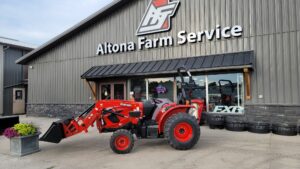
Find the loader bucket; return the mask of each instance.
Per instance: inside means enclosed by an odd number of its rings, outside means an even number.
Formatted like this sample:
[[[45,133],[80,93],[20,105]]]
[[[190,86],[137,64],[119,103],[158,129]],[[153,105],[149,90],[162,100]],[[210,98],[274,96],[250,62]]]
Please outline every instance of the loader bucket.
[[[65,120],[58,120],[60,121],[53,122],[49,129],[47,131],[40,139],[40,141],[42,141],[54,143],[58,143],[64,138],[65,138],[63,126],[64,121],[67,121]]]

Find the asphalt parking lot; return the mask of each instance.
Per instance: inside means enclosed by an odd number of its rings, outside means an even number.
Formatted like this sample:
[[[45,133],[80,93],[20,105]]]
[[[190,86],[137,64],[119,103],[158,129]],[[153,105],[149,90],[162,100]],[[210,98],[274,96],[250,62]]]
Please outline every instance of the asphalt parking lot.
[[[14,157],[9,154],[9,140],[0,135],[0,169],[92,169],[97,168],[112,169],[184,169],[236,169],[300,169],[300,136],[287,137],[270,134],[255,134],[247,132],[232,132],[224,130],[212,130],[205,126],[201,127],[201,136],[199,142],[192,150],[184,151],[173,150],[164,139],[144,140],[136,140],[134,149],[130,154],[124,155],[113,154],[109,146],[109,141],[111,134],[99,134],[96,129],[92,129],[88,134],[84,133],[69,139],[64,140],[59,144],[55,144],[40,142],[41,151],[37,153],[23,157]],[[32,122],[40,127],[43,133],[55,119],[47,118],[22,117],[20,122]]]

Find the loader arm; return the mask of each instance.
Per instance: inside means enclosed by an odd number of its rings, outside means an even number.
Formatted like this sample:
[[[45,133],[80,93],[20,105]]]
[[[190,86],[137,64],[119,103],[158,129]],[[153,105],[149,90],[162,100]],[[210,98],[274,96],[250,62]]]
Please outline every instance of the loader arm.
[[[67,125],[63,125],[65,136],[66,138],[77,134],[83,132],[83,131],[87,133],[89,127],[93,127],[95,122],[100,118],[100,116],[99,109],[95,108],[94,108],[85,116],[81,116],[75,119],[71,120],[71,122]],[[99,123],[96,125],[100,127],[98,124],[101,124]],[[102,111],[101,109],[100,111]]]
[[[50,142],[54,143],[58,143],[63,139],[80,133],[83,131],[88,132],[88,128],[92,126],[93,128],[94,123],[97,122],[97,126],[100,132],[101,125],[100,121],[96,119],[100,119],[102,109],[97,108],[94,103],[94,105],[90,106],[89,108],[76,118],[71,118],[57,121],[52,123],[52,124],[45,134],[39,139],[42,141]]]
[[[89,108],[79,116],[75,118],[71,118],[57,121],[52,124],[48,130],[40,139],[42,141],[50,142],[54,143],[58,143],[64,138],[70,137],[74,135],[78,134],[82,132],[88,132],[89,127],[93,127],[96,121],[97,127],[100,133],[106,130],[116,130],[125,126],[129,124],[136,125],[138,124],[139,120],[143,115],[139,110],[143,110],[143,104],[140,102],[120,100],[100,100],[102,101],[97,101],[97,103]],[[138,113],[138,116],[130,116],[131,113]],[[117,116],[115,117],[112,120],[112,116]]]

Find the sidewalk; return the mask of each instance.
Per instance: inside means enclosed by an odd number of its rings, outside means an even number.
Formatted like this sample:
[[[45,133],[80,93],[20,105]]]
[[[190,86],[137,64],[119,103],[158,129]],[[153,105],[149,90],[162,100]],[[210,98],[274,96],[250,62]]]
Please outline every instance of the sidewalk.
[[[41,151],[35,154],[19,158],[10,156],[9,151],[9,140],[1,136],[0,139],[0,169],[92,169],[96,168],[119,169],[195,169],[236,169],[300,169],[300,136],[289,137],[270,134],[263,135],[246,132],[232,132],[224,130],[211,130],[207,127],[201,127],[201,136],[199,142],[192,150],[186,151],[178,151],[171,148],[164,139],[146,140],[136,140],[134,149],[130,154],[124,155],[117,155],[112,152],[109,145],[110,133],[106,134],[99,134],[95,128],[88,133],[83,133],[77,136],[63,140],[60,144],[53,144],[44,142],[40,142]],[[43,134],[55,119],[45,118],[28,117],[22,116],[20,122],[32,122],[41,128]]]

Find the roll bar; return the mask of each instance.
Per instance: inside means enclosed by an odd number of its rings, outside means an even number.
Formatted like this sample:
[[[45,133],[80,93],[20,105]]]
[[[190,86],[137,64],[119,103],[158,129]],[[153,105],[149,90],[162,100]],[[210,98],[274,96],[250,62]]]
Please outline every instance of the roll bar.
[[[185,90],[187,87],[189,91],[193,90],[193,87],[191,86],[195,85],[195,81],[194,81],[192,76],[189,70],[190,69],[188,69],[184,67],[179,67],[177,70],[179,77],[180,75],[181,82],[181,86],[182,98],[180,98],[184,101],[182,102],[186,102],[187,98],[186,92]],[[184,72],[189,76],[189,81],[188,83],[184,81],[183,71]]]

